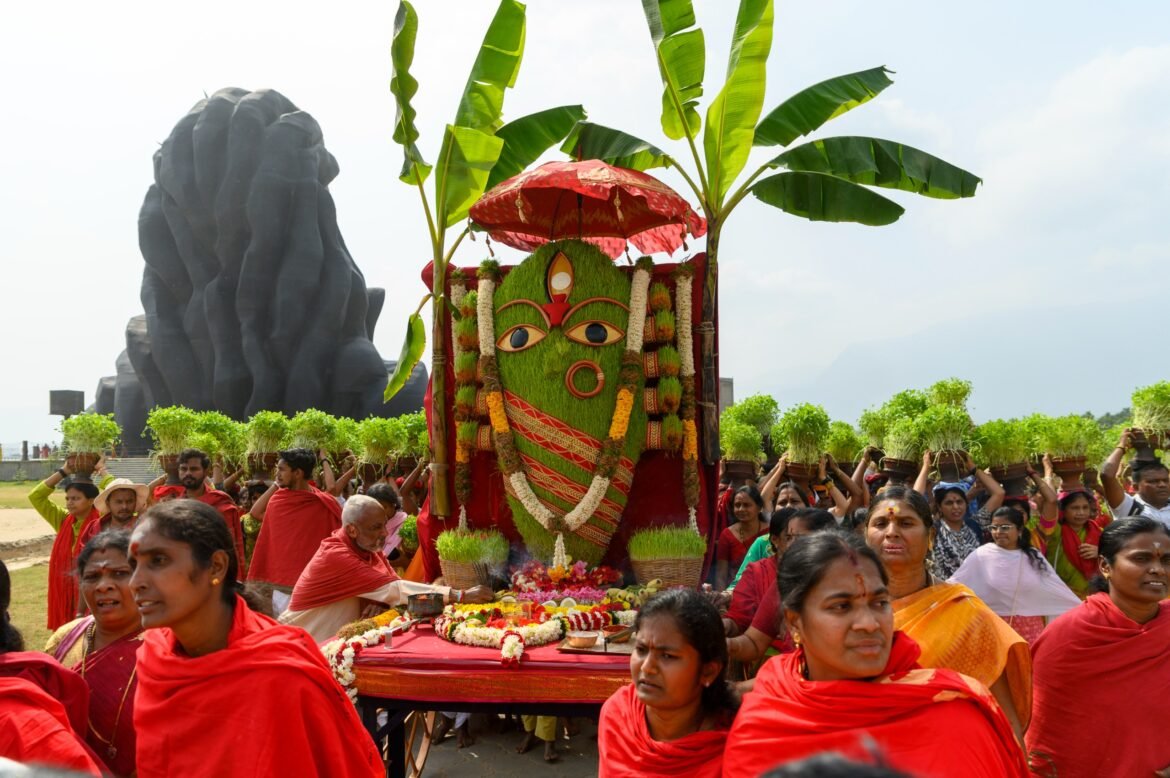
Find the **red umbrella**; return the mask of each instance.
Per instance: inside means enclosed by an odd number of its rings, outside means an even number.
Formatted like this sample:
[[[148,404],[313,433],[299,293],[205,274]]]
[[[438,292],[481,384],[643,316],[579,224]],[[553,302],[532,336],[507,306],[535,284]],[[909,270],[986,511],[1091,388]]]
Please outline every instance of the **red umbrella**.
[[[506,180],[484,194],[470,210],[470,218],[498,242],[528,252],[552,240],[576,238],[592,243],[613,258],[620,256],[629,242],[643,254],[670,253],[682,246],[687,234],[700,237],[706,233],[706,223],[679,194],[655,178],[642,172],[614,167],[596,159],[577,162],[550,162]]]

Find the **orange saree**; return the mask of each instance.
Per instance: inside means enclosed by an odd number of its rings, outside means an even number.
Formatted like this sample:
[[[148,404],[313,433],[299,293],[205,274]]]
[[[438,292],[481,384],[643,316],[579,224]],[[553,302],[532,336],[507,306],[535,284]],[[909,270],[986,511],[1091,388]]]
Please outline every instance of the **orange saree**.
[[[895,620],[894,629],[908,634],[921,648],[920,666],[949,669],[974,678],[989,688],[1004,674],[1007,680],[1014,705],[1022,726],[1026,728],[1030,717],[1032,676],[1031,659],[1028,644],[968,588],[959,584],[939,583],[893,602]]]

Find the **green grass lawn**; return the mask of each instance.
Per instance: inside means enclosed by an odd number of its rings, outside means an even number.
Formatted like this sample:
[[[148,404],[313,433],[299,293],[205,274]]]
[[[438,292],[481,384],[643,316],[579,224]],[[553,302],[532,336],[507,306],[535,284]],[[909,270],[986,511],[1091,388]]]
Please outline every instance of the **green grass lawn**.
[[[17,481],[13,482],[0,482],[0,508],[32,508],[27,498],[28,494],[38,482],[34,481]],[[51,500],[64,508],[64,492],[59,488],[54,491]]]
[[[48,565],[41,564],[11,572],[12,586],[12,600],[9,610],[12,622],[23,634],[27,650],[42,650],[51,633],[46,627],[48,575]]]

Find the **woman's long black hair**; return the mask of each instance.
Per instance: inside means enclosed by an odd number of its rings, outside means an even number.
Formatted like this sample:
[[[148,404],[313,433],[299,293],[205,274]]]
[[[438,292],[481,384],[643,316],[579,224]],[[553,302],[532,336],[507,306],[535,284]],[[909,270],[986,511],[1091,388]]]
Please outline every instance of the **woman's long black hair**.
[[[720,671],[712,683],[703,689],[701,696],[701,706],[706,714],[717,715],[734,712],[739,707],[726,678],[728,655],[724,629],[720,615],[714,605],[706,598],[697,592],[684,589],[671,589],[651,597],[637,614],[634,630],[639,630],[645,620],[652,617],[667,616],[671,618],[686,641],[698,652],[700,664],[716,661],[720,664]]]
[[[24,650],[24,641],[22,635],[10,622],[9,609],[11,602],[11,579],[6,565],[0,559],[0,654]]]

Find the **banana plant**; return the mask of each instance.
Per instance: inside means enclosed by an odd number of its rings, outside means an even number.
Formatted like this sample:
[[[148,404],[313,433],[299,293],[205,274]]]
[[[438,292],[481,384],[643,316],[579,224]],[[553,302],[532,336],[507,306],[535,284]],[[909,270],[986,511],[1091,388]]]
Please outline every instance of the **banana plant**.
[[[782,211],[816,221],[852,222],[875,226],[896,222],[904,208],[868,187],[892,188],[941,199],[973,196],[982,179],[947,162],[901,143],[862,136],[827,137],[790,146],[831,120],[873,99],[892,83],[884,66],[844,75],[815,84],[791,96],[761,118],[773,28],[773,0],[740,0],[724,84],[707,109],[705,127],[699,112],[706,53],[703,33],[697,23],[691,0],[641,0],[663,85],[661,124],[667,139],[685,142],[694,166],[689,169],[660,147],[620,130],[582,121],[574,129],[561,149],[575,159],[600,159],[611,164],[641,170],[667,166],[677,170],[694,193],[707,219],[706,249],[708,258],[701,326],[704,460],[710,464],[719,458],[714,335],[719,244],[723,227],[732,211],[748,194]],[[754,147],[781,147],[785,150],[742,177]]]
[[[397,108],[393,140],[404,148],[404,162],[398,179],[418,190],[432,248],[433,288],[408,319],[407,333],[399,360],[384,392],[387,401],[402,388],[423,354],[426,343],[426,329],[420,313],[428,301],[432,302],[433,373],[432,378],[433,514],[444,517],[451,514],[447,478],[447,411],[444,324],[447,315],[459,315],[446,298],[448,270],[452,257],[469,230],[465,225],[448,244],[448,235],[466,219],[470,206],[491,186],[524,170],[546,151],[560,143],[586,115],[581,105],[560,106],[524,116],[505,124],[502,119],[505,92],[514,86],[523,56],[526,30],[526,7],[515,0],[502,0],[487,30],[451,124],[446,125],[434,165],[427,162],[417,144],[420,136],[412,103],[419,84],[411,74],[419,21],[413,6],[404,0],[397,10],[391,52],[393,71],[390,87]]]

